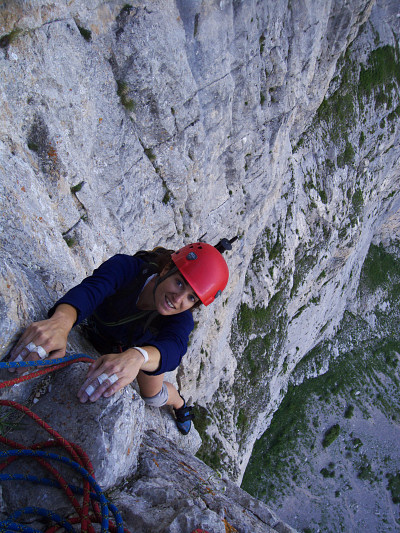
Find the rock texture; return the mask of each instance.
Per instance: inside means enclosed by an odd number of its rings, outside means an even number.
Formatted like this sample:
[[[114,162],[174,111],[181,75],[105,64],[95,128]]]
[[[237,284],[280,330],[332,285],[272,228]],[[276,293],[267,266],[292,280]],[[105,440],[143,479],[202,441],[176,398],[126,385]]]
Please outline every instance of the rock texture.
[[[126,2],[90,0],[55,1],[37,0],[20,2],[0,9],[0,133],[1,211],[0,318],[2,330],[1,353],[5,355],[26,324],[43,316],[54,300],[112,254],[163,245],[178,247],[203,235],[212,244],[224,235],[241,237],[229,257],[231,280],[220,302],[196,314],[197,325],[186,360],[175,377],[186,395],[202,407],[202,455],[240,482],[256,438],[262,434],[281,401],[294,368],[318,342],[333,335],[345,311],[354,301],[361,267],[371,242],[388,244],[398,233],[399,90],[398,5],[392,0],[229,1],[156,0]],[[313,376],[328,370],[329,359],[309,370]]]
[[[267,533],[271,532],[290,533],[295,531],[283,522],[263,504],[240,489],[234,483],[224,478],[190,454],[177,450],[173,442],[150,431],[145,436],[140,454],[140,466],[137,473],[140,479],[127,481],[122,490],[118,490],[113,493],[114,500],[120,510],[125,522],[133,525],[134,531],[138,533],[150,531],[156,533],[190,532],[198,528],[217,533],[224,533],[234,530],[249,533]],[[172,479],[176,480],[174,484],[170,484]]]
[[[234,422],[239,429],[237,438],[242,454],[242,469],[247,462],[256,435],[247,431],[248,426],[257,427],[261,434],[281,401],[292,373],[300,361],[321,341],[334,335],[346,309],[351,309],[355,303],[360,271],[371,242],[381,242],[381,233],[388,235],[386,227],[391,227],[391,239],[397,239],[399,133],[398,126],[399,82],[398,44],[399,22],[396,3],[379,2],[340,62],[322,104],[303,134],[293,142],[282,184],[281,196],[275,200],[275,218],[259,236],[247,274],[247,297],[239,315],[232,345],[242,354],[235,377],[238,392],[231,404],[236,416]],[[255,415],[249,410],[250,398],[256,389],[256,403],[267,406]],[[308,375],[316,375],[327,370],[330,361],[327,357],[319,368],[315,367]],[[391,60],[384,54],[393,54],[393,71],[382,73]],[[254,389],[243,395],[248,379]],[[228,397],[221,386],[217,395]],[[259,315],[249,312],[255,305]],[[266,362],[258,364],[260,355]],[[254,334],[249,344],[249,332]]]

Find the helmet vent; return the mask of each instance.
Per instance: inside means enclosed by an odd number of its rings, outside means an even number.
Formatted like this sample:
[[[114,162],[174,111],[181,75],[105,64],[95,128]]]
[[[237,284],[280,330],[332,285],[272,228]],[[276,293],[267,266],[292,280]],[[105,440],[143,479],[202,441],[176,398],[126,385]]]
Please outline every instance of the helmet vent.
[[[196,253],[192,252],[188,253],[190,254],[187,254],[186,258],[189,260],[196,260],[197,258],[197,257]]]

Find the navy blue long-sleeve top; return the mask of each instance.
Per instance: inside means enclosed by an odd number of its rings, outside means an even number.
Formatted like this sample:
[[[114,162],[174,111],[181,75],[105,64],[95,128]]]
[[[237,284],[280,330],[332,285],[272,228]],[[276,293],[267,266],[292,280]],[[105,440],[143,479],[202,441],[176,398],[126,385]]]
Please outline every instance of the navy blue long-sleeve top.
[[[60,299],[56,303],[49,312],[50,317],[57,306],[64,303],[73,306],[77,312],[77,318],[76,325],[93,314],[97,321],[96,326],[104,337],[111,343],[118,343],[126,349],[133,346],[153,346],[158,349],[161,355],[160,367],[154,372],[147,372],[153,375],[157,375],[177,368],[187,350],[189,336],[194,327],[194,322],[190,310],[172,316],[157,315],[157,327],[143,328],[143,323],[121,319],[123,314],[130,319],[143,312],[136,307],[136,302],[144,286],[145,280],[138,285],[135,281],[141,276],[146,263],[138,257],[121,254],[112,257],[95,270],[92,275],[86,278],[78,285],[70,290]],[[116,301],[112,301],[112,297],[118,290],[118,297]]]

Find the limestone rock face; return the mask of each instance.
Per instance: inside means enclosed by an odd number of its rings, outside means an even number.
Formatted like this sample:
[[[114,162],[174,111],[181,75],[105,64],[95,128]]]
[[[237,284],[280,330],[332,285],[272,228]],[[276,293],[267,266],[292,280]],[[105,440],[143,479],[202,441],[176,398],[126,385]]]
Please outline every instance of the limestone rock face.
[[[145,435],[140,454],[139,480],[127,481],[123,488],[123,492],[115,492],[113,496],[127,526],[136,533],[151,531],[155,533],[176,533],[193,531],[198,528],[217,533],[224,533],[228,531],[238,531],[252,533],[267,533],[271,532],[290,533],[295,531],[284,523],[262,503],[253,498],[190,454],[177,450],[172,441],[162,438],[153,431],[148,431]]]
[[[230,282],[221,299],[195,314],[196,327],[184,362],[174,377],[188,400],[196,401],[203,410],[203,450],[237,481],[241,479],[256,438],[262,434],[283,397],[295,367],[317,343],[333,334],[354,298],[360,271],[370,243],[388,243],[399,234],[399,147],[398,6],[395,0],[311,0],[306,2],[209,0],[203,1],[163,0],[124,2],[26,0],[0,9],[0,229],[1,233],[0,294],[1,354],[3,358],[28,322],[42,318],[56,299],[114,253],[130,253],[160,244],[175,248],[201,237],[214,244],[223,236],[240,236],[229,255]],[[169,423],[150,418],[151,427],[158,426],[170,437]],[[315,375],[327,369],[329,361],[323,361],[310,372]],[[70,348],[81,351],[78,334]]]

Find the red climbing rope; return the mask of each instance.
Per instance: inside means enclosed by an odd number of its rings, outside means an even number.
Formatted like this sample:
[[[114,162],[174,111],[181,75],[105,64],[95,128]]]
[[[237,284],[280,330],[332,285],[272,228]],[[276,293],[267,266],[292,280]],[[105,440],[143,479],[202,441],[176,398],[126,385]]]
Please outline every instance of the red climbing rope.
[[[0,400],[0,406],[11,407],[22,412],[33,420],[51,435],[53,439],[36,443],[29,447],[0,435],[0,442],[14,449],[23,450],[41,450],[52,447],[62,447],[70,454],[74,461],[88,472],[94,479],[94,472],[92,464],[87,455],[79,445],[69,442],[59,434],[37,415],[25,406],[11,400]],[[84,481],[82,506],[78,501],[64,477],[48,462],[41,457],[35,457],[38,462],[55,477],[60,486],[65,492],[78,515],[68,519],[69,524],[80,524],[82,533],[95,533],[94,523],[101,524],[103,519],[98,502],[91,498],[89,482],[85,479]],[[93,362],[93,358],[79,354],[66,361],[52,365],[26,375],[22,376],[0,383],[0,389],[38,377],[67,366],[74,362]],[[0,472],[18,458],[19,457],[10,457],[4,461],[0,463]],[[62,526],[58,524],[47,529],[45,533],[54,533]],[[113,524],[109,524],[109,528],[113,533],[120,530]],[[209,533],[208,531],[201,529],[196,529],[191,533]],[[7,366],[14,367],[16,363],[3,363]],[[90,513],[90,503],[93,507]],[[130,532],[124,528],[124,533]]]
[[[30,449],[35,450],[56,445],[65,449],[71,455],[73,459],[90,473],[94,478],[94,472],[92,464],[84,451],[77,445],[69,442],[60,435],[37,415],[24,406],[10,400],[0,400],[0,405],[12,407],[22,412],[27,415],[50,434],[55,439],[35,444],[30,447],[14,442],[7,438],[0,436],[0,442],[9,446],[15,449]],[[84,494],[82,508],[69,488],[67,483],[58,471],[47,462],[40,458],[36,458],[38,462],[55,476],[64,490],[75,509],[82,519],[81,526],[82,532],[94,532],[93,528],[88,521],[88,517],[90,500],[90,486],[86,479],[84,485]],[[0,471],[17,458],[13,457],[0,464]],[[93,502],[95,514],[100,517],[100,512],[97,502]]]
[[[10,387],[18,383],[24,382],[46,374],[51,372],[68,366],[73,363],[78,362],[93,362],[93,358],[84,356],[82,356],[72,360],[53,365],[31,373],[26,375],[21,376],[8,381],[0,382],[0,389]]]
[[[51,440],[40,442],[28,447],[0,435],[0,442],[15,449],[26,450],[40,450],[50,447],[62,447],[68,452],[74,461],[83,468],[94,478],[94,470],[90,460],[87,455],[78,444],[71,443],[64,438],[37,415],[28,408],[11,400],[0,400],[0,405],[14,408],[22,412],[33,420],[53,437]],[[90,489],[90,485],[87,479],[84,480],[83,489],[83,500],[81,505],[73,493],[68,484],[61,474],[49,463],[44,459],[40,457],[36,457],[37,461],[54,476],[66,494],[74,508],[78,516],[69,519],[69,522],[76,524],[80,522],[82,533],[96,533],[92,523],[102,523],[102,516],[98,502],[91,498]],[[0,388],[10,387],[17,383],[29,380],[67,366],[74,362],[93,362],[93,358],[84,356],[78,356],[68,361],[50,366],[24,376],[0,383]],[[17,457],[10,457],[0,464],[0,472],[7,466],[17,459]],[[48,529],[46,533],[55,533],[60,527],[58,524]],[[117,531],[116,525],[110,524],[110,531]],[[90,503],[92,506],[92,512],[90,512]],[[123,529],[128,533],[130,531]]]

